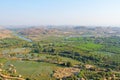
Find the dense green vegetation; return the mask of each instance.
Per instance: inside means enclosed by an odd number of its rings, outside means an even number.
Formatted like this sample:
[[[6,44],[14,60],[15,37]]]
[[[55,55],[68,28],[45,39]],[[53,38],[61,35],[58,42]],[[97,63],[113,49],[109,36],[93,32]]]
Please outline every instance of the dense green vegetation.
[[[95,38],[91,37],[87,38],[85,37],[81,37],[79,38],[69,38],[62,41],[54,41],[49,44],[46,44],[46,42],[42,42],[43,43],[41,44],[40,44],[41,42],[40,42],[33,43],[32,52],[37,53],[47,53],[51,55],[57,55],[70,58],[75,59],[84,63],[88,63],[97,65],[103,67],[101,66],[105,67],[106,65],[110,65],[106,67],[109,67],[107,68],[117,69],[118,66],[119,68],[120,62],[119,58],[117,58],[120,55],[120,51],[119,53],[120,47],[119,40],[120,38],[118,37],[101,38]],[[113,57],[117,57],[115,58]],[[110,49],[111,48],[113,49]]]
[[[54,38],[52,40],[52,37],[45,40],[36,41],[30,42],[25,41],[18,38],[9,38],[1,39],[0,42],[0,63],[2,63],[6,66],[10,64],[13,64],[16,68],[17,69],[19,74],[23,75],[24,78],[32,80],[39,80],[39,77],[41,77],[41,80],[47,80],[52,79],[52,80],[56,79],[52,77],[53,71],[59,67],[63,67],[61,68],[68,67],[75,67],[76,64],[82,71],[80,71],[80,73],[75,76],[69,77],[68,80],[76,80],[76,78],[81,78],[97,80],[103,79],[103,77],[109,78],[109,77],[113,76],[112,74],[114,73],[119,79],[120,77],[120,37],[116,37],[114,36],[112,37],[66,37],[68,38],[64,37],[58,39]],[[83,66],[87,64],[93,65],[96,67],[88,70]],[[61,62],[62,64],[59,63]]]

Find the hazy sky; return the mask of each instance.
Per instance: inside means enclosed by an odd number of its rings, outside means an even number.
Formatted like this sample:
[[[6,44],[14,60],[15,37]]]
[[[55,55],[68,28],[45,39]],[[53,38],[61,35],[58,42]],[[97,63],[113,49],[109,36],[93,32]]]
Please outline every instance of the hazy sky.
[[[116,26],[120,26],[120,0],[0,0],[0,25],[103,25],[107,26],[111,25]]]

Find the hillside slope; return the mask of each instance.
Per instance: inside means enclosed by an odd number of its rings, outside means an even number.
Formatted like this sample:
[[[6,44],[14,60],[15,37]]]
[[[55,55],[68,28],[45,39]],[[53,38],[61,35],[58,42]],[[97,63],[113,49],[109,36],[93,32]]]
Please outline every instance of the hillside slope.
[[[12,32],[11,31],[6,29],[1,26],[0,27],[0,39],[11,37],[12,37],[12,33],[11,35]]]

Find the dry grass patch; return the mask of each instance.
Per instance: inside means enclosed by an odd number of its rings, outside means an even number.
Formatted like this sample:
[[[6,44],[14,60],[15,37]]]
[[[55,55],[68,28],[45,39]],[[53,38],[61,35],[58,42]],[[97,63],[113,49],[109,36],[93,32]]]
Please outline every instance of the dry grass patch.
[[[54,71],[53,77],[54,77],[58,79],[66,78],[71,76],[80,72],[80,69],[76,68],[71,68],[73,67],[69,68],[60,68]]]

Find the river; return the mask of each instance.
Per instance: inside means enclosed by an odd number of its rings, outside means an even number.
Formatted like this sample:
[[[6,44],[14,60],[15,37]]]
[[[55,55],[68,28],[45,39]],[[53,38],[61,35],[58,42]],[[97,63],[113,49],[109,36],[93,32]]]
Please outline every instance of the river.
[[[14,32],[13,35],[17,36],[19,38],[29,42],[32,42],[32,40],[23,36],[18,34]]]

